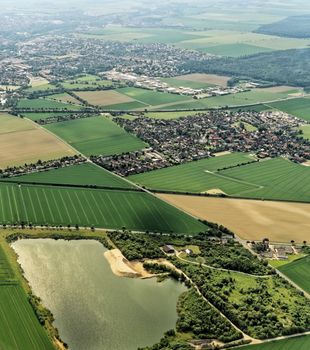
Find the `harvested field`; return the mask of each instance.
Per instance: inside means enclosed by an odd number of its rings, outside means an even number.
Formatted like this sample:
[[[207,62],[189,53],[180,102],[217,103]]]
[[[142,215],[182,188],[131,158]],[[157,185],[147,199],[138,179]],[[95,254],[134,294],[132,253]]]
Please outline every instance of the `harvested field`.
[[[176,77],[176,78],[180,80],[198,82],[205,83],[213,85],[217,85],[225,87],[227,86],[227,82],[229,81],[230,77],[226,76],[222,76],[213,74],[205,74],[196,73],[192,74],[184,75]]]
[[[176,206],[197,217],[226,226],[238,235],[244,239],[251,240],[260,240],[267,237],[272,241],[279,242],[288,242],[293,239],[297,242],[301,242],[305,240],[309,240],[310,224],[310,204],[265,201],[213,198],[193,196],[173,195],[160,194],[159,197]]]
[[[112,90],[107,90],[109,91],[89,91],[75,92],[75,94],[84,100],[93,105],[103,106],[104,105],[112,105],[117,104],[126,103],[134,101],[132,98]]]
[[[22,119],[2,114],[0,116],[0,168],[4,168],[8,166],[17,165],[21,165],[25,163],[34,162],[38,161],[39,159],[44,160],[54,159],[63,156],[76,154],[70,147],[60,140],[36,125],[27,120]]]
[[[262,91],[274,93],[292,92],[296,92],[301,89],[297,87],[296,87],[281,85],[282,86],[277,86],[266,88],[261,88],[260,90]]]

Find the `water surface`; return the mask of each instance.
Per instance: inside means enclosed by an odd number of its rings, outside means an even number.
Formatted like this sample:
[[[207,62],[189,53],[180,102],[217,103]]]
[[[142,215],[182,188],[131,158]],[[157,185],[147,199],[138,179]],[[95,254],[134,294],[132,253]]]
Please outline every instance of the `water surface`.
[[[154,279],[143,280],[126,278],[115,276],[103,254],[106,250],[98,241],[70,241],[46,239],[31,239],[14,242],[13,247],[19,256],[19,261],[31,286],[34,293],[41,298],[45,306],[51,310],[55,318],[55,325],[59,330],[61,338],[68,344],[71,350],[131,350],[144,346],[151,345],[159,341],[165,331],[175,327],[177,317],[176,308],[177,299],[186,288],[180,284],[170,279],[160,284]]]

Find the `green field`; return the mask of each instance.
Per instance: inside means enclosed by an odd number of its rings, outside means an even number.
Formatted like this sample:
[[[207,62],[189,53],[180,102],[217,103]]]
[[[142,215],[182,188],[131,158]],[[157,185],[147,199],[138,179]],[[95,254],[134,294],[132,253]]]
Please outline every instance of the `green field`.
[[[310,335],[306,335],[308,336],[303,336],[292,338],[277,341],[271,342],[267,342],[262,344],[254,345],[250,345],[236,348],[236,350],[309,350],[310,346]]]
[[[93,117],[51,124],[45,126],[48,130],[54,133],[82,153],[88,156],[93,155],[110,155],[123,153],[141,149],[147,146],[147,145],[136,137],[128,133],[108,118],[100,116],[101,117]]]
[[[185,111],[176,112],[170,111],[172,112],[148,112],[144,114],[146,118],[147,117],[157,119],[163,119],[167,120],[172,119],[176,119],[182,117],[190,116],[191,115],[195,115],[195,112]]]
[[[216,55],[233,57],[237,57],[257,54],[263,52],[267,52],[272,51],[271,49],[258,46],[256,46],[244,43],[237,43],[233,44],[228,44],[218,45],[207,47],[203,49],[201,49],[205,52]]]
[[[116,104],[108,105],[101,107],[104,108],[106,110],[114,110],[127,111],[138,109],[143,109],[148,107],[149,106],[145,104],[137,101],[133,101],[133,102],[122,103]]]
[[[133,230],[184,233],[195,233],[206,230],[206,227],[195,219],[153,196],[143,192],[131,191],[102,190],[61,187],[52,187],[40,185],[22,185],[4,183],[0,185],[0,222],[5,223],[25,222],[34,224],[65,225],[93,226],[110,229],[120,229],[124,227]]]
[[[284,112],[288,113],[305,120],[310,121],[310,98],[295,98],[297,99],[292,99],[285,101],[272,103],[268,104],[273,108],[278,109]]]
[[[165,104],[175,103],[185,101],[191,100],[191,97],[161,92],[131,87],[127,88],[122,88],[115,90],[118,92],[134,99],[147,105],[154,106]]]
[[[279,270],[287,276],[294,282],[298,285],[308,293],[310,293],[310,278],[309,280],[310,272],[310,256],[306,256],[306,257],[294,261],[288,264],[282,265],[284,266],[279,267]]]
[[[70,110],[78,110],[82,108],[79,106],[69,104],[55,101],[46,99],[22,99],[17,103],[17,108],[24,109],[49,109]]]
[[[105,80],[104,80],[97,76],[93,75],[84,75],[86,76],[79,77],[62,82],[61,84],[64,88],[69,90],[82,89],[111,86],[112,82]]]
[[[173,105],[173,104],[159,108],[165,110],[174,109],[204,109],[209,108],[242,106],[246,105],[257,104],[263,104],[267,102],[272,101],[284,99],[288,97],[288,93],[292,92],[274,92],[262,89],[252,89],[254,90],[221,96],[211,97],[199,100],[189,100],[185,103],[180,103]],[[272,104],[269,105],[272,106]]]
[[[132,181],[150,188],[161,190],[188,191],[200,193],[215,188],[221,188],[228,192],[234,192],[242,190],[248,190],[252,188],[251,185],[234,182],[218,177],[206,172],[207,171],[214,172],[225,167],[232,166],[246,162],[250,162],[252,160],[247,154],[235,153],[233,154],[225,155],[218,157],[209,158],[184,164],[178,166],[170,167],[145,173],[131,176],[128,178]]]
[[[77,185],[85,185],[83,186],[93,185],[122,188],[131,188],[136,187],[123,179],[104,169],[90,163],[84,163],[86,164],[77,165],[46,171],[5,179],[5,181],[17,181],[21,183],[25,182],[44,183],[50,183],[66,185],[68,184]]]
[[[301,129],[303,133],[302,136],[304,138],[310,140],[310,124],[306,124],[308,125],[305,125],[301,127],[300,126],[300,131]]]
[[[232,154],[185,164],[181,165],[132,176],[129,177],[130,180],[137,183],[156,190],[165,190],[200,193],[213,189],[220,189],[228,195],[238,197],[262,199],[286,200],[306,202],[310,202],[310,168],[279,158],[257,162],[251,164],[220,171],[216,170],[226,167],[242,163],[248,160],[247,156],[240,154]]]
[[[25,90],[25,92],[30,92],[45,91],[56,89],[56,86],[52,84],[48,83],[40,85],[30,87]]]
[[[2,246],[0,246],[0,325],[0,348],[4,350],[52,350],[54,349],[45,331],[38,321],[32,308],[27,299],[25,292],[20,286],[4,252]]]
[[[2,350],[53,350],[55,349],[48,338],[46,332],[39,323],[32,308],[29,303],[23,290],[17,285],[0,285],[0,346]]]

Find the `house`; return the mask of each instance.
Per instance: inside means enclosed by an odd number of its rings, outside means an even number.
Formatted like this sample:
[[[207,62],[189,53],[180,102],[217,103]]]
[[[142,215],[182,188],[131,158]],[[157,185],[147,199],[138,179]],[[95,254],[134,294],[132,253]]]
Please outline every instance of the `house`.
[[[162,249],[163,249],[163,251],[167,254],[174,254],[175,252],[175,250],[173,246],[171,245],[164,245]]]

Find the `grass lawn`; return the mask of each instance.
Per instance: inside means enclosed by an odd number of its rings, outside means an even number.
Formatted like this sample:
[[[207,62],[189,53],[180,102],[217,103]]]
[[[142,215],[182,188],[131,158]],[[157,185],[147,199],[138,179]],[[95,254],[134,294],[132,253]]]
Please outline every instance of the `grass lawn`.
[[[217,169],[244,162],[248,160],[247,156],[240,154],[233,154],[189,163],[178,166],[153,171],[128,177],[130,180],[153,189],[179,191],[186,192],[186,191],[199,193],[214,189],[219,189],[228,195],[246,198],[299,201],[304,202],[310,202],[310,168],[279,158],[257,162],[251,164],[220,171],[217,171]]]
[[[285,101],[267,104],[273,108],[278,109],[284,112],[288,113],[305,120],[310,121],[310,98],[295,98],[297,99],[292,99]]]
[[[279,270],[283,273],[303,289],[308,293],[310,293],[310,278],[309,280],[310,272],[310,256],[306,256],[306,257],[296,260],[288,264],[279,267]]]
[[[206,230],[206,226],[172,206],[144,192],[114,190],[102,190],[61,187],[51,187],[40,185],[20,185],[1,182],[0,187],[0,223],[31,222],[37,225],[45,224],[54,225],[67,225],[92,226],[110,229],[120,229],[124,227],[133,230],[182,233],[191,234]]]
[[[100,78],[100,77],[93,75],[88,75],[90,74],[83,76],[68,80],[61,83],[62,86],[66,89],[72,90],[79,89],[83,89],[101,87],[111,86],[112,82]]]
[[[17,108],[24,109],[36,109],[40,110],[41,109],[50,109],[69,110],[78,110],[82,108],[79,106],[65,103],[51,100],[47,99],[22,99],[17,103]]]
[[[106,117],[101,116],[99,117],[93,117],[51,124],[45,126],[48,130],[54,133],[82,153],[88,156],[93,155],[110,155],[123,153],[141,149],[147,146],[146,144],[136,137],[128,133]]]
[[[135,186],[130,184],[126,181],[106,170],[90,163],[84,163],[86,164],[75,165],[58,169],[41,172],[5,179],[5,181],[17,181],[21,183],[26,182],[42,183],[46,183],[82,185],[94,185],[111,187],[126,188],[132,188]]]

